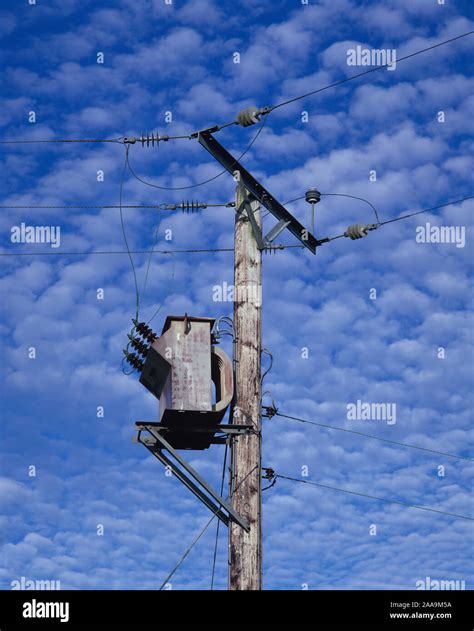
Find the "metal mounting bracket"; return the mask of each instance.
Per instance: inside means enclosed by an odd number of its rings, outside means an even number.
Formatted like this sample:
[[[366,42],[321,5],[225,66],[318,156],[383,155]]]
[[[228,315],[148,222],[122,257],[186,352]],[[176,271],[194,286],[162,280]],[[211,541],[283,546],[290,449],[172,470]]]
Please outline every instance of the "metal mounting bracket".
[[[248,195],[247,190],[240,181],[239,185],[242,197],[242,201],[240,205],[236,210],[240,214],[244,208],[246,210],[247,216],[250,223],[259,249],[262,250],[266,248],[266,242],[262,234],[262,232],[256,221],[255,217],[254,212],[251,206],[251,200]]]
[[[135,424],[138,434],[133,441],[143,444],[158,460],[171,469],[178,479],[190,490],[227,526],[231,520],[246,530],[250,531],[250,526],[247,520],[234,511],[232,507],[210,486],[206,482],[199,474],[166,440],[162,435],[165,428],[158,428],[156,423],[139,422]],[[151,435],[142,437],[141,432],[145,430]],[[244,433],[235,431],[232,427],[227,433]],[[162,451],[166,450],[174,460],[172,460]],[[229,426],[219,426],[225,428]]]
[[[261,233],[259,238],[252,223],[258,245],[259,249],[265,249],[283,230],[287,229],[307,248],[314,254],[321,242],[312,234],[272,195],[262,185],[215,139],[210,130],[198,131],[198,141],[232,176],[237,170],[239,174],[239,182],[246,189],[272,214],[278,219],[279,223],[264,237],[257,225],[257,230]],[[251,222],[252,222],[251,214],[249,211],[248,215]]]

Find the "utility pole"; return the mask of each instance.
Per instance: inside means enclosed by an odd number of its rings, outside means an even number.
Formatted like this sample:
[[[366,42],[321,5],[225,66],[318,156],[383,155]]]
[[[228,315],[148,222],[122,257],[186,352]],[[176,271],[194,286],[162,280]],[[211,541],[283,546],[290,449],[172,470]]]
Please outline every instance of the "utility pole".
[[[255,200],[246,203],[247,191],[239,184],[236,193],[236,210],[234,248],[234,316],[235,338],[235,399],[233,424],[253,424],[255,432],[233,438],[231,450],[231,474],[230,487],[232,508],[250,523],[249,533],[233,521],[229,525],[229,590],[261,590],[262,562],[261,525],[261,373],[262,253],[258,246],[248,212],[253,213],[257,227],[261,227],[260,203]]]

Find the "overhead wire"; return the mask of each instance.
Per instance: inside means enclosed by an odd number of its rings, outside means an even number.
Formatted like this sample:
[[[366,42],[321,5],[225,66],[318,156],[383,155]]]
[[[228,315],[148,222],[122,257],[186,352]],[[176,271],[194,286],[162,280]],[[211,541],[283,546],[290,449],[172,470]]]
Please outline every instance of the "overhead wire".
[[[211,517],[200,531],[191,544],[190,544],[173,569],[168,575],[159,588],[158,591],[162,591],[170,579],[180,567],[188,555],[201,538],[216,516],[220,509],[219,506],[213,513]],[[239,488],[240,486],[257,467],[257,464],[253,469],[248,472],[237,485],[233,492]],[[229,501],[229,496],[225,497],[225,501]]]
[[[321,193],[321,196],[336,196],[350,198],[365,202],[367,204],[373,209],[375,215],[376,221],[377,224],[380,225],[380,221],[379,216],[377,209],[374,204],[373,204],[368,200],[364,198],[348,194],[336,193]]]
[[[198,187],[210,183],[229,171],[225,169],[211,177],[198,183],[190,185],[178,187],[168,187],[154,184],[145,180],[137,175],[131,165],[128,157],[127,159],[128,163],[128,167],[133,176],[139,181],[148,186],[162,190],[174,191],[181,190],[186,190]],[[246,155],[258,138],[266,124],[266,116],[262,121],[257,132],[245,150],[235,160],[234,164],[236,164]]]
[[[365,202],[367,204],[373,209],[376,219],[377,224],[380,225],[379,215],[377,209],[373,203],[368,200],[364,198],[348,194],[336,193],[324,193],[320,192],[321,197],[328,196],[337,196],[350,198]],[[307,195],[303,195],[288,201],[286,201],[282,204],[285,206],[298,201],[305,199]],[[267,211],[263,216],[263,218],[270,214],[270,211]]]
[[[149,325],[159,313],[163,307],[163,303],[160,303],[158,307],[154,312],[152,316],[146,321],[146,324]],[[174,278],[175,274],[176,264],[176,258],[174,254],[175,253],[172,253],[173,265],[170,282],[172,282]]]
[[[463,198],[429,208],[407,214],[391,219],[381,222],[380,226],[381,225],[385,225],[389,224],[428,212],[431,212],[438,209],[470,200],[470,199],[474,199],[474,196],[468,196]]]
[[[121,207],[118,205],[102,205],[98,204],[94,205],[89,205],[0,205],[0,209],[117,209]],[[127,205],[122,204],[121,209],[157,209],[161,211],[174,211],[182,208],[180,204],[168,204],[162,203],[160,204],[149,204]],[[216,204],[206,203],[205,207],[228,207],[233,206],[235,202],[234,202]]]
[[[464,202],[474,198],[474,196],[469,196],[462,198],[432,207],[424,209],[403,215],[402,216],[387,220],[379,223],[378,227],[389,224],[399,221],[407,219],[418,215],[436,210],[456,204]],[[337,239],[341,238],[346,237],[346,233],[342,233],[333,237],[328,237],[324,242],[330,242]]]
[[[455,454],[427,448],[422,447],[415,445],[389,439],[363,432],[348,429],[328,424],[312,421],[298,417],[284,414],[276,410],[272,416],[272,418],[275,416],[302,423],[324,428],[357,435],[392,444],[435,454],[466,461],[474,462],[474,459],[467,457]]]
[[[261,384],[263,384],[265,377],[271,372],[273,365],[273,355],[268,349],[264,348],[262,348],[262,353],[263,353],[269,356],[270,360],[269,366],[268,367],[261,377]]]
[[[204,534],[214,519],[216,515],[220,508],[219,506],[195,538],[192,542],[188,547],[175,566],[166,578],[158,589],[158,591],[162,591],[172,577],[182,564],[188,555]]]
[[[316,89],[280,102],[266,108],[266,117],[271,112],[282,107],[332,88],[338,86],[383,69],[389,67],[392,63],[387,63],[376,66],[331,83]],[[28,140],[0,140],[0,144],[42,143],[119,143],[123,144],[126,138],[123,136],[113,139],[61,139],[57,140],[51,139],[38,140],[34,139]],[[401,57],[396,60],[397,64],[404,61],[474,34],[472,30],[455,36]],[[196,138],[199,132],[194,132],[186,135],[165,136],[159,140],[186,139]],[[234,120],[214,127],[214,131],[219,131],[230,126],[238,124],[236,120]],[[256,136],[252,142],[256,141]],[[222,174],[220,174],[214,177],[218,177]]]
[[[325,86],[286,100],[270,107],[270,111],[271,111],[316,94],[351,81],[361,77],[388,67],[390,63],[385,63],[334,82]],[[425,48],[419,50],[396,59],[397,64],[401,62],[450,43],[473,34],[474,31],[469,31]]]
[[[215,541],[213,561],[212,568],[211,585],[210,589],[213,590],[214,583],[216,562],[217,556],[218,543],[220,528],[221,521],[218,519],[216,530],[216,536]],[[228,445],[226,442],[224,457],[222,475],[221,480],[220,495],[222,498],[224,488],[226,467],[227,461]]]
[[[141,299],[143,302],[145,294],[148,278],[153,251],[156,246],[158,239],[159,228],[161,223],[161,212],[162,211],[158,210],[158,218],[155,229],[152,241],[152,247],[149,253],[145,275],[144,281],[141,293]]]
[[[31,139],[9,140],[0,140],[0,144],[28,144],[61,143],[114,143],[123,144],[123,137],[112,139]]]
[[[387,503],[399,505],[406,507],[440,514],[472,521],[474,521],[474,518],[465,515],[444,511],[423,506],[422,505],[412,504],[396,500],[391,500],[367,494],[357,492],[328,485],[292,477],[280,474],[275,474],[276,478],[284,479],[323,488],[337,491],[369,499],[371,499]]]
[[[151,250],[111,250],[109,251],[72,252],[32,252],[24,253],[20,252],[16,253],[4,252],[0,252],[0,256],[8,257],[13,256],[25,257],[32,256],[77,256],[100,255],[111,255],[128,254],[129,252],[132,254],[149,254]],[[164,250],[153,250],[153,254],[162,254],[171,255],[181,253],[200,253],[223,252],[233,252],[235,248],[203,248],[199,249],[186,249]]]
[[[138,321],[139,311],[139,293],[137,277],[136,271],[132,255],[130,250],[125,228],[122,209],[123,186],[125,177],[128,154],[129,150],[129,146],[125,146],[125,161],[120,182],[119,197],[119,203],[121,227],[123,235],[124,240],[129,257],[132,269],[135,287],[136,301],[136,309],[135,320]]]
[[[122,356],[121,365],[122,373],[126,375],[130,375],[134,369],[126,370],[124,363],[126,361],[130,347],[131,341],[130,337],[133,337],[135,331],[136,323],[138,323],[139,313],[139,304],[140,300],[139,293],[137,275],[132,255],[130,250],[125,228],[122,209],[123,192],[123,188],[125,177],[128,151],[130,150],[128,144],[125,148],[125,159],[119,186],[119,210],[122,233],[131,265],[134,281],[136,302],[135,309],[136,309],[134,321],[135,323],[130,331],[129,337],[129,341],[126,346],[125,351],[126,355]]]
[[[101,251],[79,252],[29,252],[25,253],[19,252],[0,252],[0,257],[19,256],[17,257],[40,256],[77,256],[100,255],[109,255],[128,254],[128,250],[122,251]],[[432,207],[414,212],[395,218],[380,223],[380,226],[385,225],[409,218],[424,213],[429,212],[463,202],[474,198],[474,196],[469,196]],[[193,249],[159,250],[153,250],[153,254],[201,253],[222,252],[234,252],[233,248],[197,248]],[[277,245],[272,247],[279,250],[295,248],[304,248],[304,246],[298,245]],[[131,254],[149,254],[150,250],[130,250]],[[346,236],[345,233],[332,237],[328,237],[326,241],[329,242]]]

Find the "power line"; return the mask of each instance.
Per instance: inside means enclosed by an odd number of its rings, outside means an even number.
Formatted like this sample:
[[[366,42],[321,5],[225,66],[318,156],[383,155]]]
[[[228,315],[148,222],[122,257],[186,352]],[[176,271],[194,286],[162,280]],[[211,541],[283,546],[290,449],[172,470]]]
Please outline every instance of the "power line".
[[[271,111],[307,97],[356,79],[360,77],[388,67],[390,64],[386,63],[381,65],[350,76],[344,79],[337,81],[325,86],[279,103],[269,108]],[[470,31],[449,39],[407,55],[404,56],[396,60],[397,64],[403,61],[429,51],[455,41],[473,34],[474,31]]]
[[[122,251],[102,251],[80,252],[34,252],[22,253],[0,252],[0,256],[21,256],[25,257],[30,256],[75,256],[128,254],[128,250]],[[429,212],[452,205],[466,201],[474,198],[474,196],[470,196],[452,201],[437,206],[415,212],[383,222],[379,225],[384,225],[409,218],[424,213]],[[233,248],[204,248],[200,249],[164,250],[153,250],[153,254],[199,253],[220,252],[233,252]],[[302,248],[305,246],[295,245],[278,245],[271,246],[272,249],[279,250],[297,248]],[[132,254],[149,254],[151,250],[138,250],[129,252]],[[328,242],[347,236],[344,234],[328,238],[324,242]]]
[[[407,219],[417,215],[436,210],[456,204],[464,202],[474,198],[474,196],[470,196],[463,198],[446,203],[433,207],[417,211],[392,219],[387,220],[377,225],[377,227],[393,223],[398,221]],[[326,238],[324,242],[330,242],[337,239],[348,236],[344,233],[333,237]]]
[[[198,187],[204,185],[213,181],[220,177],[228,171],[224,170],[220,172],[208,179],[192,185],[177,187],[167,187],[154,184],[143,179],[136,174],[131,165],[128,156],[127,157],[128,167],[133,176],[139,181],[148,186],[162,190],[186,190]],[[241,153],[239,157],[234,160],[236,165],[248,152],[256,141],[263,129],[266,123],[266,118],[264,118],[257,132],[245,150]],[[226,126],[234,123],[230,123],[224,126]]]
[[[380,225],[385,225],[415,216],[424,213],[439,209],[448,206],[463,202],[474,198],[474,196],[467,196],[469,197],[462,198],[448,203],[442,204],[437,206],[422,210],[413,212],[396,218],[387,220],[381,223]]]
[[[148,259],[145,276],[144,282],[141,293],[141,301],[143,302],[145,295],[148,278],[150,269],[153,250],[156,246],[158,241],[158,236],[162,218],[161,215],[161,211],[158,211],[159,214],[155,229],[152,243],[152,247],[149,254]]]
[[[180,203],[172,203],[128,205],[102,205],[98,204],[84,205],[0,205],[0,209],[95,209],[119,209],[120,207],[123,209],[152,209],[172,211],[184,208],[183,206],[186,202]],[[189,202],[190,208],[193,203],[200,204],[200,208],[215,207],[231,207],[235,206],[235,202],[221,203],[216,204],[210,203]]]
[[[212,570],[211,585],[210,589],[213,590],[215,573],[218,543],[220,529],[220,525],[221,521],[219,519],[217,523],[214,551]],[[226,443],[225,449],[223,466],[221,484],[220,490],[220,494],[222,497],[224,488],[225,478],[225,473],[227,460],[228,444]]]
[[[311,421],[297,417],[286,415],[277,411],[271,416],[277,416],[302,423],[353,434],[370,438],[395,445],[402,446],[427,452],[452,458],[474,462],[474,459],[450,453],[439,451],[401,442],[380,437],[370,434],[354,430],[347,429],[331,425]]]
[[[368,200],[364,198],[348,194],[334,193],[321,193],[321,196],[333,196],[344,197],[354,199],[365,202],[367,204],[373,209],[376,218],[376,222],[380,225],[380,222],[378,213],[377,209],[374,204],[373,204]]]
[[[378,226],[380,223],[377,209],[374,204],[373,204],[368,200],[364,198],[348,194],[336,193],[320,193],[321,197],[328,196],[334,196],[345,197],[365,202],[368,205],[373,209],[376,219]],[[292,203],[305,199],[307,195],[303,195],[288,201],[286,201],[282,204],[285,206]],[[271,211],[267,211],[263,217],[266,217]]]
[[[161,310],[163,306],[163,301],[155,310],[153,314],[146,322],[148,326],[159,313]],[[170,281],[171,283],[174,279],[175,272],[176,266],[176,260],[174,254],[173,255],[173,267]]]
[[[128,240],[126,234],[122,210],[122,203],[123,187],[127,165],[127,159],[129,148],[127,145],[126,150],[126,155],[124,163],[120,182],[119,195],[120,218],[122,231],[124,240],[129,257],[132,269],[134,279],[136,299],[136,308],[135,321],[139,322],[138,321],[139,311],[139,300],[140,302],[137,276],[136,271],[132,255],[129,247]]]
[[[101,205],[98,204],[94,205],[0,205],[0,209],[95,209],[93,208],[102,209],[119,209],[120,207],[123,209],[154,209],[167,210],[156,204],[152,205]]]
[[[201,538],[216,516],[220,509],[219,506],[205,525],[201,530],[182,556],[176,565],[166,578],[160,586],[159,591],[163,590],[166,584],[169,580],[174,574],[181,565],[187,556],[193,548]],[[236,487],[235,491],[253,472],[257,466],[257,465],[245,475]],[[228,501],[229,497],[228,495],[224,501]]]
[[[395,500],[390,500],[376,496],[374,496],[332,486],[301,479],[291,477],[280,474],[276,474],[274,477],[307,484],[323,488],[342,492],[361,497],[403,506],[436,513],[458,518],[474,521],[474,519],[468,516],[447,512],[419,505],[411,504]]]
[[[78,256],[101,255],[137,254],[149,254],[151,250],[117,250],[115,251],[101,251],[79,252],[40,252],[16,253],[0,252],[0,256],[18,256],[22,257],[33,256]],[[191,249],[169,250],[153,250],[151,254],[166,254],[189,253],[200,253],[223,252],[234,252],[233,248],[204,248],[202,249]]]
[[[59,143],[115,143],[127,145],[135,144],[138,140],[144,147],[145,143],[147,146],[176,139],[191,139],[195,137],[195,134],[168,136],[170,135],[159,136],[158,134],[152,133],[153,134],[142,135],[138,137],[129,137],[123,136],[112,139],[38,139],[0,140],[0,144],[36,144]],[[229,125],[224,125],[215,127],[216,132]]]
[[[177,571],[188,555],[201,538],[214,519],[220,507],[216,511],[207,522],[187,549],[173,569],[166,578],[163,582],[159,588],[159,591],[163,590],[163,589],[174,574]]]
[[[289,99],[272,106],[265,108],[267,116],[271,111],[340,85],[388,67],[391,64],[387,63],[366,70],[303,94]],[[0,140],[0,144],[48,143],[115,143],[124,144],[128,139],[136,142],[136,138],[119,137],[115,139],[70,139],[48,140]],[[404,56],[396,60],[397,64],[401,62],[458,40],[473,34],[474,31],[469,31]],[[194,132],[188,135],[170,136],[157,137],[159,141],[165,141],[175,139],[191,139],[196,138],[199,132]],[[235,120],[214,127],[212,131],[217,131],[239,123]],[[147,142],[147,138],[143,136],[137,139],[143,144]],[[220,174],[214,177],[218,177],[222,174]]]
[[[116,143],[123,144],[123,139],[124,138],[120,137],[115,139],[42,139],[34,140],[36,139],[16,140],[0,140],[0,144],[28,144],[61,143]]]

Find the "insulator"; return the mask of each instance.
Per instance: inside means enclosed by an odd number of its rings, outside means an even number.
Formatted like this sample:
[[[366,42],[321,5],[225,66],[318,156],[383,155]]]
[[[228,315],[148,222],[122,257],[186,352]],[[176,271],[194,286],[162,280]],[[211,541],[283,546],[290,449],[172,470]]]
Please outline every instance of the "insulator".
[[[271,468],[263,468],[263,470],[265,473],[262,477],[265,479],[272,480],[275,476],[275,471]]]
[[[142,143],[142,147],[146,144],[147,147],[151,145],[152,146],[158,145],[160,141],[168,141],[169,137],[165,135],[165,136],[160,137],[158,132],[150,132],[152,133],[147,132],[146,134],[142,133],[138,139]]]
[[[247,127],[257,123],[260,121],[260,113],[259,108],[255,107],[256,106],[251,106],[241,111],[237,114],[237,118],[236,120],[238,124],[244,127]]]
[[[311,188],[307,190],[305,194],[305,198],[308,203],[314,204],[319,202],[321,198],[321,193],[315,188]]]
[[[257,108],[256,106],[252,106],[240,111],[237,115],[236,122],[243,127],[247,127],[255,124],[259,122],[261,115],[266,114],[270,112],[270,108],[266,107],[262,108]]]
[[[273,405],[271,406],[263,406],[263,408],[265,411],[266,412],[262,415],[270,419],[277,414],[277,408]]]
[[[146,356],[148,352],[149,348],[149,346],[139,339],[138,338],[134,338],[131,336],[129,336],[130,342],[134,349],[138,351],[142,356]]]
[[[133,367],[138,370],[141,371],[144,365],[143,361],[134,353],[129,353],[125,350],[122,352],[124,352],[127,362]]]
[[[157,336],[151,328],[143,322],[142,322],[138,324],[137,323],[136,330],[141,336],[147,340],[152,343],[157,337]]]
[[[181,208],[183,212],[189,213],[189,212],[193,213],[198,211],[203,208],[207,208],[207,203],[201,203],[197,201],[191,200],[183,200],[181,204],[176,206],[180,208]]]
[[[353,240],[362,238],[367,236],[368,231],[370,226],[363,224],[355,224],[349,226],[346,232],[346,236]]]

